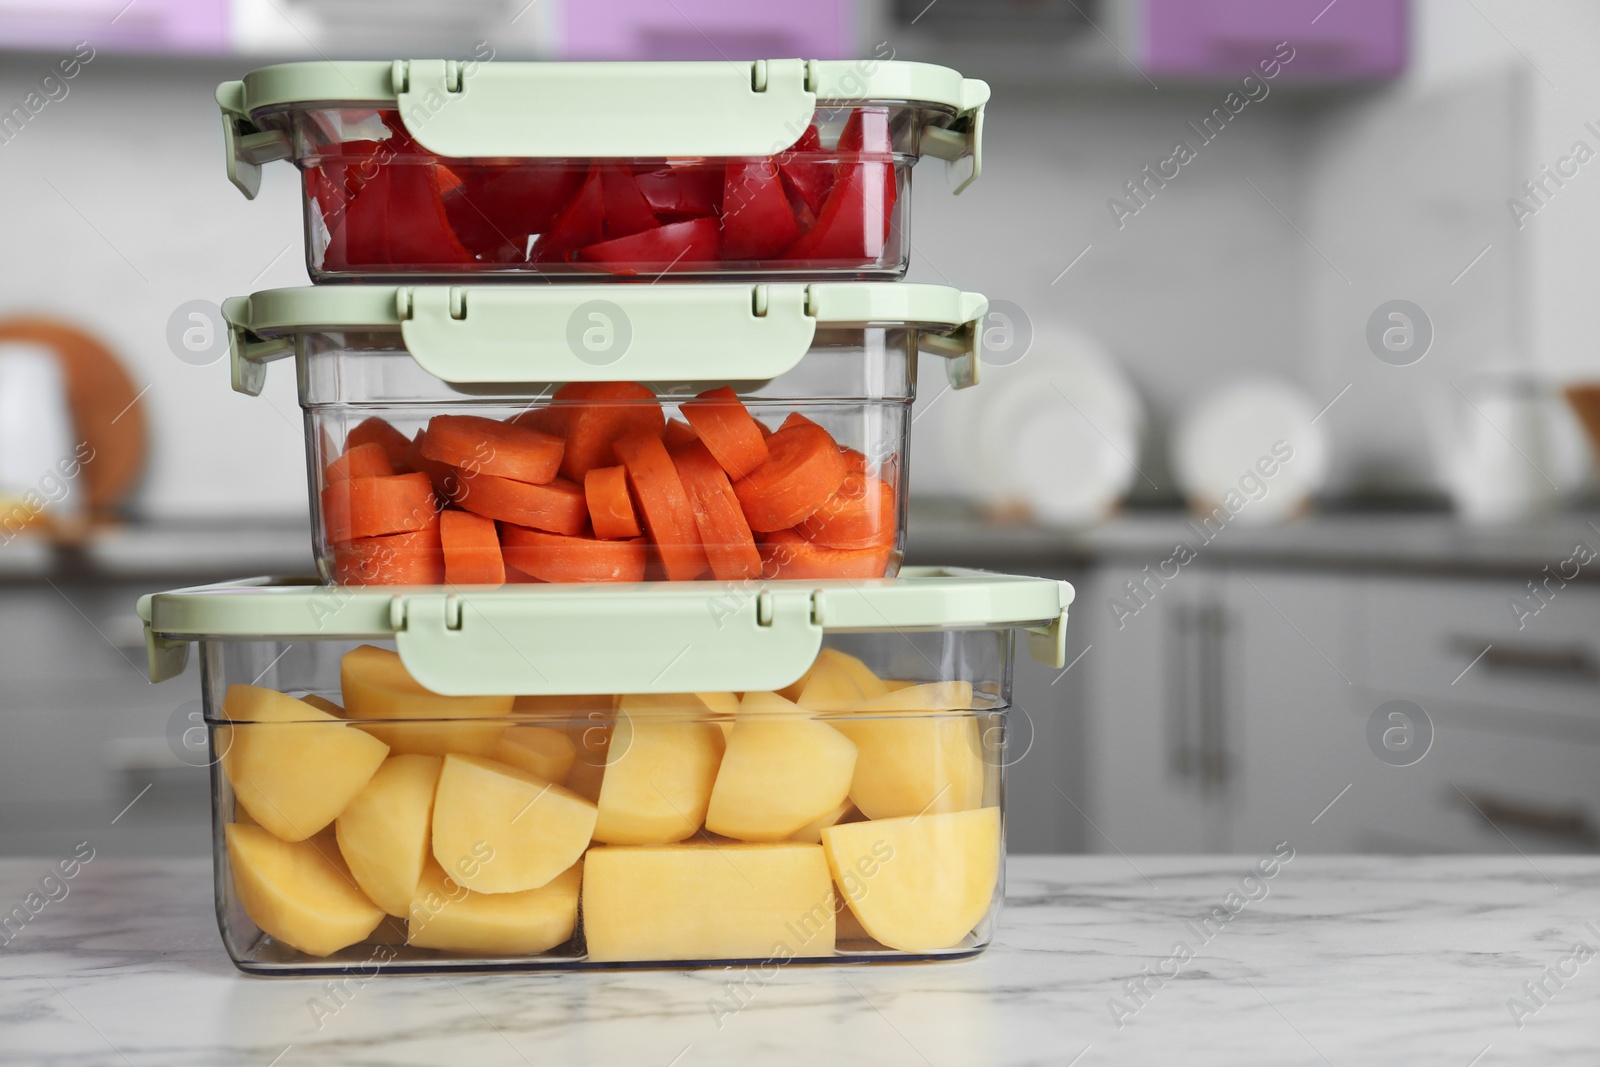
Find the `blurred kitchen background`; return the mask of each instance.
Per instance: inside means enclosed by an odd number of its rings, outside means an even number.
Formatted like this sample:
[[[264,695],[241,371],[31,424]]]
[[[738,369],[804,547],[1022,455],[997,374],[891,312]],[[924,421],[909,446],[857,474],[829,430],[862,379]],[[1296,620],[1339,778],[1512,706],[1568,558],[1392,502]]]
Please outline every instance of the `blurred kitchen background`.
[[[956,202],[933,160],[917,168],[910,279],[981,291],[993,299],[983,385],[955,394],[927,374],[916,420],[910,560],[1050,574],[1077,585],[1068,671],[1018,666],[1009,826],[1016,851],[1258,851],[1283,838],[1308,851],[1593,851],[1600,843],[1600,527],[1590,447],[1576,414],[1599,375],[1596,234],[1600,215],[1600,6],[1578,0],[849,0],[757,4],[727,0],[0,0],[0,197],[7,206],[0,291],[0,498],[45,497],[47,522],[0,530],[0,852],[57,852],[83,828],[116,822],[113,853],[201,853],[208,847],[205,772],[183,763],[199,709],[193,677],[149,686],[134,599],[162,587],[309,569],[302,429],[291,374],[269,373],[264,402],[234,394],[208,309],[232,294],[306,283],[295,172],[268,166],[258,203],[247,203],[225,180],[214,86],[265,63],[296,58],[466,56],[488,41],[498,59],[868,57],[938,61],[991,82],[983,178]],[[97,450],[80,471],[55,469],[79,438]],[[62,59],[76,59],[75,76],[40,88]]]

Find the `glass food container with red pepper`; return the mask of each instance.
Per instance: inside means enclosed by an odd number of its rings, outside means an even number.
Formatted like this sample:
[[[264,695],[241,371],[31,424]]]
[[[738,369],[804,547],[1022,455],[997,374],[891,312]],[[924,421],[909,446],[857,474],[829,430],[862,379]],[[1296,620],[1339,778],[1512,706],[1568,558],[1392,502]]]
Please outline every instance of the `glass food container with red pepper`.
[[[304,417],[315,552],[323,579],[339,585],[497,585],[502,583],[877,578],[895,574],[904,549],[908,446],[919,354],[939,355],[950,388],[975,383],[986,299],[941,285],[842,283],[701,283],[646,286],[327,286],[265,291],[226,302],[236,390],[259,393],[267,361],[294,356]]]
[[[917,569],[898,579],[757,584],[733,589],[711,582],[580,590],[551,586],[464,590],[333,589],[305,581],[252,580],[153,595],[141,601],[152,680],[175,677],[198,641],[212,781],[216,912],[225,948],[240,970],[263,975],[313,975],[905,961],[971,957],[991,942],[1003,898],[1005,774],[1014,649],[1020,632],[1036,659],[1061,667],[1071,586],[1044,579]]]
[[[229,177],[248,198],[257,194],[262,163],[289,158],[303,173],[307,264],[314,281],[574,278],[578,280],[761,277],[896,279],[907,269],[911,168],[924,153],[950,162],[960,192],[980,173],[982,121],[989,86],[943,67],[898,61],[804,61],[795,59],[734,63],[540,63],[425,60],[293,63],[263,68],[219,87]]]

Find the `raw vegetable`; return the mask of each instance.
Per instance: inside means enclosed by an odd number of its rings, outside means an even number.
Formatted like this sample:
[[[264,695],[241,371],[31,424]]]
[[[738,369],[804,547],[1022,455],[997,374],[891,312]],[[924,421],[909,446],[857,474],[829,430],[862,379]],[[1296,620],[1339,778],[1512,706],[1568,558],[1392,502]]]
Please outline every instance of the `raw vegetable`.
[[[543,484],[553,480],[559,468],[563,450],[561,438],[519,425],[476,416],[440,415],[430,420],[420,450],[422,457],[475,474],[488,474],[532,484]]]
[[[441,514],[440,534],[444,564],[444,581],[453,585],[479,584],[500,585],[506,580],[500,540],[494,520],[470,512],[447,510]]]
[[[336,542],[426,529],[438,523],[437,507],[432,484],[427,476],[414,473],[401,475],[358,477],[328,485],[322,492],[323,518],[329,540]]]
[[[643,540],[602,540],[590,537],[561,535],[506,524],[502,534],[506,562],[517,570],[541,581],[552,582],[635,582],[644,580],[647,551]]]
[[[641,536],[642,532],[629,494],[625,468],[615,466],[590,469],[584,476],[585,496],[595,537],[605,539],[629,539]]]
[[[769,459],[759,467],[732,485],[751,528],[757,532],[769,532],[787,529],[806,519],[832,497],[844,481],[849,470],[835,440],[824,430],[807,419],[788,422],[768,439]]]
[[[680,581],[697,579],[708,567],[693,510],[671,458],[659,437],[647,432],[635,432],[614,442],[615,454],[622,460],[644,517],[645,524],[669,580]]]
[[[727,476],[703,443],[694,441],[673,450],[671,456],[690,504],[702,546],[715,578],[728,581],[759,577],[761,569],[761,557]]]
[[[729,385],[700,393],[695,400],[685,402],[680,406],[683,416],[729,477],[734,480],[744,477],[766,462],[769,454],[768,446],[759,426]]]

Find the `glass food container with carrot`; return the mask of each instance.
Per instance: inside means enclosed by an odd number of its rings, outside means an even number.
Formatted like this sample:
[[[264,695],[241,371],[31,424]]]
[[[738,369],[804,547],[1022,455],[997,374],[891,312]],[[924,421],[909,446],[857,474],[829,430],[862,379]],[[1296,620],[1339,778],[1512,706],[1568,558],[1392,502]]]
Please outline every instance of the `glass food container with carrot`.
[[[724,283],[638,287],[316,287],[267,291],[228,301],[235,388],[257,394],[269,360],[294,356],[305,419],[316,556],[324,581],[346,585],[399,585],[879,578],[896,574],[903,551],[910,419],[920,353],[940,356],[951,387],[976,382],[984,298],[933,285],[852,283],[746,285]]]

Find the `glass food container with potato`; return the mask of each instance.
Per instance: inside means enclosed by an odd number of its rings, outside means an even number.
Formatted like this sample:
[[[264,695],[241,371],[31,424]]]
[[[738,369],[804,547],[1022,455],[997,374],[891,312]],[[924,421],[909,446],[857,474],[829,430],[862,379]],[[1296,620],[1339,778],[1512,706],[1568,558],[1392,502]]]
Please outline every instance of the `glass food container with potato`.
[[[1061,666],[1071,587],[1062,581],[916,568],[895,579],[802,583],[673,583],[578,591],[557,584],[460,591],[357,589],[263,579],[156,594],[140,601],[153,680],[175,677],[198,642],[212,764],[216,909],[224,946],[240,970],[265,976],[926,960],[973,956],[992,940],[1003,896],[1005,755],[1015,641],[1020,633],[1036,659]]]

